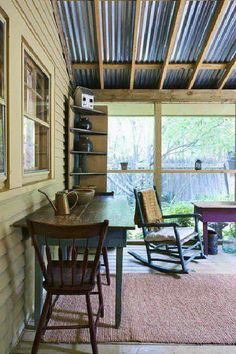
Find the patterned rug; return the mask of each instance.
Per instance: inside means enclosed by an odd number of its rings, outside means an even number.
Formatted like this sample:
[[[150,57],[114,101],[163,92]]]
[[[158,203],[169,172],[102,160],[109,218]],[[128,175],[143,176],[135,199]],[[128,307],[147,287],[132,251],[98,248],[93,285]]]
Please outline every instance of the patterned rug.
[[[224,274],[192,274],[177,276],[173,276],[161,274],[150,274],[131,273],[124,274],[123,291],[123,308],[121,325],[119,329],[114,329],[115,289],[115,278],[113,277],[111,286],[103,285],[105,309],[105,318],[100,320],[97,335],[98,342],[128,342],[161,343],[204,344],[236,344],[236,275]],[[87,319],[86,304],[83,296],[61,296],[57,301],[50,324],[60,324],[85,323]],[[47,331],[44,338],[45,342],[67,343],[90,342],[88,329],[81,330],[65,330]],[[97,307],[96,295],[92,295],[94,314]]]

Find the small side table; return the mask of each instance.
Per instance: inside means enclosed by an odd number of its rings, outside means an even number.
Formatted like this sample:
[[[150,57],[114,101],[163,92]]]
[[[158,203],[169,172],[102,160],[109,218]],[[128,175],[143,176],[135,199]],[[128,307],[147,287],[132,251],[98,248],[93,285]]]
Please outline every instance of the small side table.
[[[200,214],[201,216],[201,220],[203,223],[203,229],[204,249],[204,253],[207,257],[208,253],[208,231],[207,226],[208,222],[236,222],[236,202],[195,202],[193,203],[194,207],[194,212]]]

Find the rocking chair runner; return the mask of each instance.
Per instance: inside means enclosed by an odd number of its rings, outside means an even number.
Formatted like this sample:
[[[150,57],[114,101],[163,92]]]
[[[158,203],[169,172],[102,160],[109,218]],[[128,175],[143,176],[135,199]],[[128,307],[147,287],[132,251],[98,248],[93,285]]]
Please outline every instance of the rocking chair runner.
[[[201,238],[199,234],[198,223],[200,215],[196,214],[183,214],[163,216],[155,186],[154,189],[150,189],[145,191],[138,191],[134,189],[136,204],[135,223],[142,228],[147,254],[147,259],[132,251],[129,252],[132,256],[144,264],[156,270],[167,273],[188,273],[187,264],[195,259],[205,259]],[[186,217],[190,217],[194,218],[195,224],[194,228],[190,227],[182,227],[175,222],[164,222],[164,219],[169,219],[184,218]],[[171,263],[181,265],[182,270],[176,269],[172,269],[155,265],[154,261]],[[163,258],[153,258],[154,253],[164,256]],[[190,242],[192,244],[186,244]]]
[[[101,281],[100,266],[99,260],[108,227],[108,221],[106,220],[102,223],[87,225],[78,225],[80,226],[70,225],[66,226],[60,225],[52,225],[44,223],[28,221],[28,226],[33,245],[43,274],[44,279],[43,286],[46,291],[46,297],[36,332],[31,353],[37,354],[41,338],[46,330],[70,329],[89,328],[93,354],[98,354],[96,338],[96,331],[99,318],[104,316],[104,308]],[[89,325],[79,325],[55,326],[47,325],[51,316],[53,307],[57,299],[61,295],[83,295],[86,297]],[[89,251],[88,244],[89,238],[98,237],[98,244],[92,261],[89,258]],[[90,295],[98,295],[99,301],[99,307],[94,321],[90,299]],[[82,260],[77,260],[78,255],[77,250],[77,240],[84,240],[86,244]],[[71,242],[69,258],[64,259],[62,246],[64,240]],[[37,237],[41,237],[45,243],[47,263],[40,251]],[[49,244],[49,239],[51,239],[54,245],[58,247],[58,256],[55,257],[55,247],[52,253]],[[94,290],[97,283],[97,291]],[[51,300],[54,295],[55,297],[54,301]]]

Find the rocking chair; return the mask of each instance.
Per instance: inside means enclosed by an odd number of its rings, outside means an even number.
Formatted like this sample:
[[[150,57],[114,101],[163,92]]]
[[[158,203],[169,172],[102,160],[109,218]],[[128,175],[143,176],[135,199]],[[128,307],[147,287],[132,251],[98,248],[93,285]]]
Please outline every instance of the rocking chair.
[[[203,252],[202,242],[199,234],[198,223],[200,215],[196,214],[187,214],[169,215],[163,216],[162,213],[157,193],[155,186],[154,189],[150,189],[145,191],[137,191],[135,188],[134,191],[136,202],[135,223],[142,228],[147,255],[147,259],[132,251],[129,252],[132,256],[143,264],[153,269],[166,273],[188,273],[187,265],[194,259],[202,259],[206,258]],[[194,227],[182,227],[175,222],[165,222],[164,219],[186,218],[186,217],[195,219]],[[154,262],[166,262],[180,265],[181,269],[177,268],[173,269],[160,266],[153,263]],[[162,255],[162,257],[156,258],[152,256],[155,255]]]

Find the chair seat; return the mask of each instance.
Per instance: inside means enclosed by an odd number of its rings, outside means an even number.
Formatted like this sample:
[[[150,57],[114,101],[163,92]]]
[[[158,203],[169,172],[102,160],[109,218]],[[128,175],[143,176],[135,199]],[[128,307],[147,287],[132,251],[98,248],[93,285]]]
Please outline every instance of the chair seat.
[[[176,242],[176,239],[173,227],[164,227],[157,231],[153,231],[149,232],[147,236],[145,237],[145,241],[150,242],[160,242],[165,241],[172,242]],[[192,227],[178,227],[176,228],[179,234],[181,243],[187,242],[189,240],[197,236],[198,235]]]
[[[62,270],[61,270],[59,261],[51,261],[51,270],[47,268],[48,279],[51,279],[51,271],[53,275],[53,281],[46,282],[46,280],[43,285],[45,289],[49,290],[54,291],[61,288],[69,290],[75,290],[76,288],[80,291],[91,291],[95,287],[95,283],[91,283],[91,277],[92,271],[93,261],[88,261],[86,270],[83,281],[82,283],[82,273],[83,261],[77,261],[73,276],[74,278],[72,284],[72,261],[63,261],[63,266]],[[100,263],[97,269],[97,274],[100,269]]]

